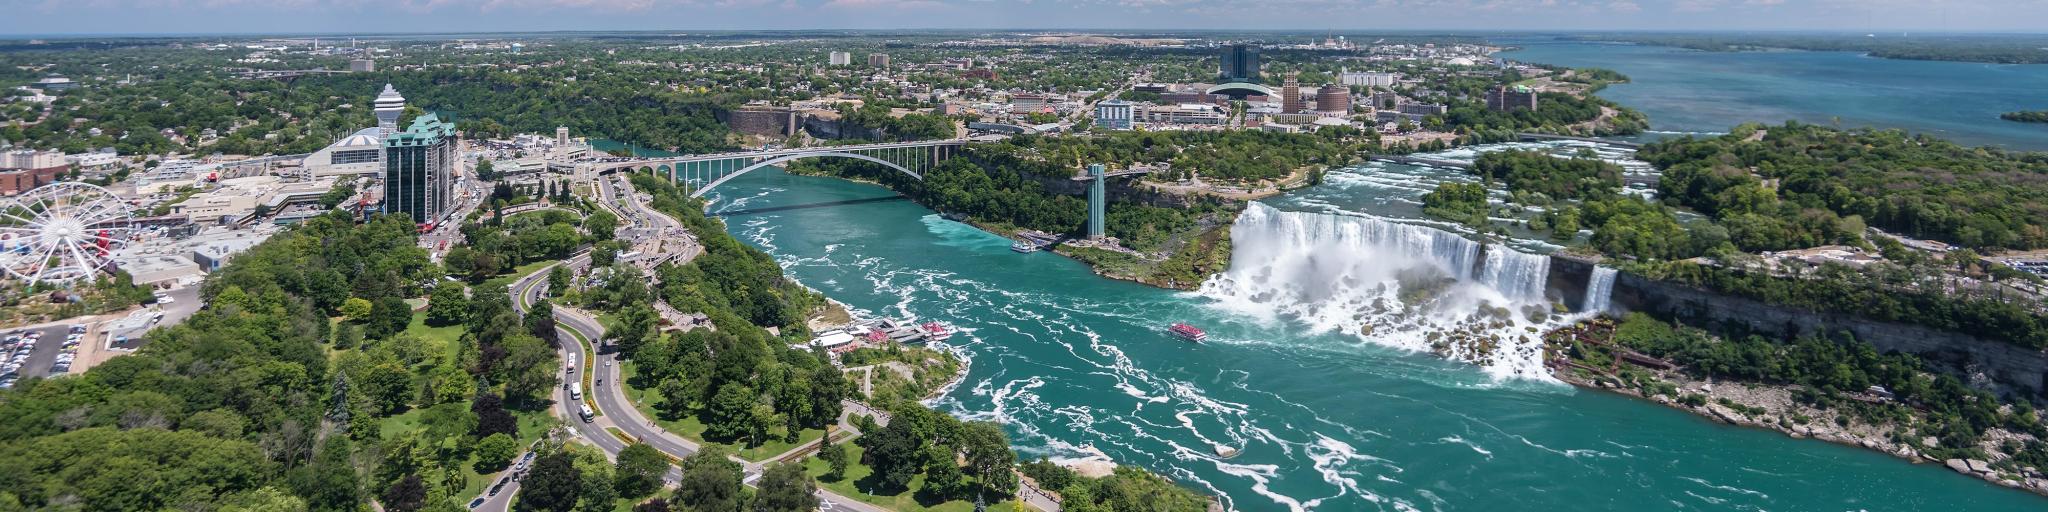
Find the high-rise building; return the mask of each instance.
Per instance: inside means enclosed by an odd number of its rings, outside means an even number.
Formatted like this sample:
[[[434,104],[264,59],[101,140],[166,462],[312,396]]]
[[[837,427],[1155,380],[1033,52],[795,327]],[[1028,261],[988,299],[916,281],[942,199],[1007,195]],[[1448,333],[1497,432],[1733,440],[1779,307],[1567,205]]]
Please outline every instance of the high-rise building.
[[[1531,110],[1537,109],[1538,103],[1538,95],[1533,89],[1522,85],[1497,87],[1487,92],[1486,101],[1488,109],[1502,112],[1526,109]]]
[[[1256,84],[1261,83],[1259,50],[1257,46],[1242,44],[1234,44],[1225,48],[1221,56],[1219,82],[1226,83],[1242,82]]]
[[[1291,114],[1305,110],[1305,103],[1301,93],[1296,73],[1289,72],[1285,77],[1282,88],[1282,112]]]
[[[434,113],[426,113],[415,119],[404,131],[394,133],[385,138],[385,170],[383,184],[384,212],[409,215],[418,225],[437,222],[446,214],[450,205],[450,192],[454,181],[453,170],[456,157],[456,132],[453,124],[440,121]]]
[[[888,54],[876,53],[868,55],[868,67],[875,68],[888,68],[890,65],[890,58]]]
[[[841,51],[834,51],[829,53],[829,65],[834,66],[847,66],[851,65],[851,58],[850,53]]]
[[[1119,100],[1108,100],[1097,103],[1095,125],[1102,128],[1114,130],[1127,130],[1132,128],[1135,115],[1134,104]]]
[[[1341,116],[1349,114],[1351,109],[1350,89],[1342,85],[1331,84],[1323,87],[1317,92],[1315,111],[1326,116]]]
[[[567,146],[570,142],[569,137],[569,129],[565,126],[559,126],[556,130],[556,141],[557,145]]]
[[[349,72],[372,72],[375,70],[374,61],[369,59],[353,59],[349,61]]]
[[[383,90],[374,101],[374,114],[378,121],[378,127],[384,129],[387,133],[398,131],[398,121],[402,114],[405,106],[405,100],[393,86],[387,83]]]

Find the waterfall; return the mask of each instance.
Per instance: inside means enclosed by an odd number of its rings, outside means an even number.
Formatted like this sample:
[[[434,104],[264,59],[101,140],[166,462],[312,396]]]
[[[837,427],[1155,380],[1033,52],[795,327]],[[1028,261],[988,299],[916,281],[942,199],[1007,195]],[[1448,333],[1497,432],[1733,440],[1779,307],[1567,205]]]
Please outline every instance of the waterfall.
[[[1548,378],[1542,363],[1541,333],[1554,316],[1544,299],[1549,261],[1547,256],[1517,252],[1503,245],[1486,246],[1482,259],[1482,244],[1447,231],[1370,217],[1283,211],[1252,202],[1231,228],[1233,252],[1229,269],[1205,282],[1199,293],[1216,301],[1214,306],[1269,322],[1300,323],[1310,332],[1332,332],[1402,349],[1434,352],[1449,358],[1479,364],[1495,376]]]
[[[1618,273],[1616,269],[1595,266],[1587,283],[1585,296],[1582,302],[1582,311],[1596,313],[1604,312],[1609,306],[1613,284]]]
[[[1550,259],[1543,255],[1524,253],[1497,244],[1488,247],[1480,280],[1485,285],[1500,292],[1507,299],[1518,302],[1536,302],[1543,299]]]

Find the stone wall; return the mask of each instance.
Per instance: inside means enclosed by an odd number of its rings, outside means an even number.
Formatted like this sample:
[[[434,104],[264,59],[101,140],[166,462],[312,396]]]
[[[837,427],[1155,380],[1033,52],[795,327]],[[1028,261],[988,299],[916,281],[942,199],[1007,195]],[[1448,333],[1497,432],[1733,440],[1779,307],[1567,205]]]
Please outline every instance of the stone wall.
[[[1877,321],[1846,314],[1818,312],[1772,305],[1757,300],[1723,294],[1671,282],[1653,280],[1622,272],[1613,285],[1611,305],[1615,311],[1641,311],[1663,319],[1714,329],[1734,327],[1787,337],[1847,332],[1882,352],[1914,353],[1935,368],[2002,395],[2041,395],[2048,387],[2048,353],[2003,342],[1912,325]],[[1590,262],[1566,256],[1552,256],[1550,276],[1551,293],[1575,309],[1581,307],[1584,288],[1593,268]]]

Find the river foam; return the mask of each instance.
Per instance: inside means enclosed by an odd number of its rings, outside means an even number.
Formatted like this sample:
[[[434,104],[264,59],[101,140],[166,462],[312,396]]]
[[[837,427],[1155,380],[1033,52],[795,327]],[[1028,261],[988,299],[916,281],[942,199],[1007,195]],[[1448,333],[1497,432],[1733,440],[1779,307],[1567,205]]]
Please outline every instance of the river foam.
[[[1551,299],[1545,295],[1549,264],[1546,256],[1520,252],[1501,244],[1484,245],[1451,232],[1367,216],[1284,211],[1253,202],[1232,227],[1234,252],[1230,269],[1205,283],[1198,293],[1215,301],[1216,307],[1269,322],[1298,322],[1315,333],[1336,332],[1368,342],[1408,350],[1430,352],[1482,366],[1496,381],[1515,378],[1551,381],[1542,364],[1541,332],[1568,319],[1552,314]]]

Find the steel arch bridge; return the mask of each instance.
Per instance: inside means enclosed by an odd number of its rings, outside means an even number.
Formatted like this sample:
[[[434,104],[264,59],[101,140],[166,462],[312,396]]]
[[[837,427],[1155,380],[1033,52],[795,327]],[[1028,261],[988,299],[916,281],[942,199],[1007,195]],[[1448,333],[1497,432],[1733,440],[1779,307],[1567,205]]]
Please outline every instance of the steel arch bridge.
[[[685,186],[693,197],[699,197],[716,187],[752,171],[806,158],[850,158],[880,164],[920,180],[940,163],[955,156],[968,141],[962,139],[820,147],[651,158],[609,159],[592,164],[598,175],[622,171],[646,171]]]

